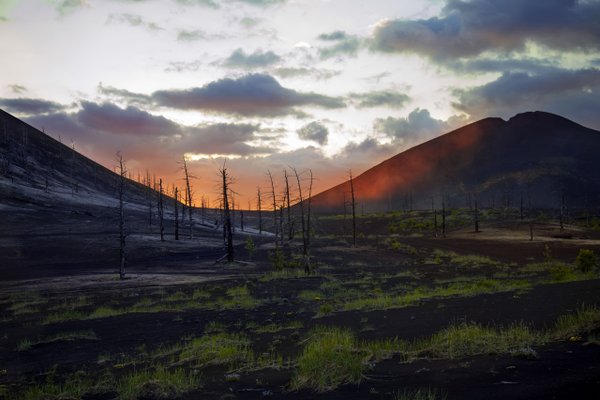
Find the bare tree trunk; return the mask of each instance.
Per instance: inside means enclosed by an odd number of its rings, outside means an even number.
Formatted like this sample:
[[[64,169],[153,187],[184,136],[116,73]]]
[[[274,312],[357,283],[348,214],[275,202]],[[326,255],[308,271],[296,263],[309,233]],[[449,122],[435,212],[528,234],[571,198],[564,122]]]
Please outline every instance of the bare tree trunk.
[[[222,179],[222,190],[224,213],[224,221],[226,233],[227,241],[227,258],[228,262],[234,262],[234,255],[233,238],[229,205],[228,197],[229,187],[231,180],[224,163],[223,166],[220,170],[220,172]]]
[[[479,227],[479,216],[478,203],[476,198],[475,200],[475,205],[474,216],[475,232],[478,233],[480,232]]]
[[[278,237],[279,237],[277,222],[277,210],[276,197],[274,183],[272,175],[269,170],[268,172],[268,176],[270,180],[272,192],[272,196],[273,218],[273,222],[275,238],[275,243],[277,249],[279,245]]]
[[[284,168],[284,175],[286,188],[285,191],[285,198],[287,202],[287,215],[288,235],[288,239],[289,241],[293,240],[294,234],[294,228],[291,216],[291,207],[289,182],[287,174],[287,172]]]
[[[175,233],[174,231],[175,240],[179,240],[179,223],[178,208],[179,198],[178,189],[176,186],[174,189],[174,213]]]
[[[157,208],[158,209],[159,225],[160,237],[161,241],[164,241],[164,217],[163,200],[163,196],[162,177],[159,181],[158,201]]]
[[[258,187],[257,190],[257,202],[258,218],[259,234],[263,235],[262,234],[262,211],[261,192],[260,187]]]
[[[301,214],[302,230],[303,253],[305,273],[310,274],[311,270],[310,263],[310,224],[311,206],[311,202],[313,179],[312,172],[310,169],[310,184],[309,188],[307,212],[305,216],[304,199],[302,191],[301,179],[296,169],[292,168],[292,170],[296,177],[298,188],[299,202]]]
[[[308,198],[307,222],[306,244],[305,273],[311,273],[310,252],[310,247],[311,239],[310,241],[311,229],[311,209],[312,197],[313,177],[312,170],[309,168],[310,180]]]
[[[445,239],[446,235],[446,214],[445,205],[445,201],[443,198],[442,203],[442,235]]]
[[[351,194],[352,217],[352,225],[353,243],[353,247],[356,247],[356,208],[355,195],[353,181],[352,171],[350,169],[349,174],[349,175]],[[312,179],[312,171],[311,173],[311,181]]]
[[[152,226],[152,213],[153,215],[152,208],[152,194],[150,176],[150,175],[147,169],[146,172],[146,176],[147,196],[148,203],[149,219],[149,226]]]
[[[185,176],[185,180],[187,193],[188,210],[189,224],[189,240],[193,239],[193,225],[192,210],[193,206],[192,192],[190,182],[190,176],[188,171],[187,162],[184,156],[183,158],[183,167]]]
[[[126,172],[125,163],[121,154],[117,152],[117,158],[119,165],[119,190],[118,188],[119,205],[119,277],[122,281],[125,277],[126,255],[126,239],[125,226],[124,203],[124,187]]]

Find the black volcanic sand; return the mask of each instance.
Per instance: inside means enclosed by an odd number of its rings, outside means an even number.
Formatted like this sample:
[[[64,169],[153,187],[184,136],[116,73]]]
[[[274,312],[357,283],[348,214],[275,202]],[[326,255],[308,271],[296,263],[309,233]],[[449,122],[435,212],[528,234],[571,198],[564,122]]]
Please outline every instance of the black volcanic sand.
[[[320,316],[319,310],[329,299],[308,299],[303,291],[323,291],[322,284],[346,284],[345,288],[368,291],[376,287],[387,290],[400,285],[410,287],[431,286],[434,281],[493,276],[500,271],[493,267],[453,265],[446,260],[439,264],[430,263],[433,249],[453,250],[463,254],[482,254],[506,263],[541,261],[543,244],[531,243],[498,244],[484,241],[409,235],[398,237],[401,243],[413,246],[415,252],[392,250],[382,243],[383,234],[360,239],[360,247],[353,249],[347,246],[348,237],[329,236],[313,240],[313,254],[318,272],[317,276],[261,281],[260,277],[273,270],[268,257],[272,247],[267,238],[255,238],[258,249],[251,259],[244,248],[244,236],[239,234],[236,249],[239,258],[248,262],[231,265],[215,264],[214,260],[222,255],[218,234],[200,229],[194,234],[199,242],[205,237],[213,247],[195,247],[185,243],[177,244],[170,238],[164,243],[151,239],[132,237],[130,280],[117,281],[112,268],[115,247],[102,248],[102,243],[112,243],[112,238],[90,232],[44,234],[20,233],[12,239],[30,243],[22,257],[4,255],[10,263],[2,264],[3,279],[0,300],[0,383],[7,394],[16,393],[32,381],[40,382],[55,365],[61,378],[80,370],[96,377],[108,368],[117,378],[145,366],[141,353],[182,342],[187,337],[201,336],[210,322],[219,321],[230,332],[243,333],[250,337],[255,355],[274,350],[286,360],[294,360],[302,350],[305,336],[314,326],[329,325],[350,328],[359,339],[370,340],[391,338],[408,339],[424,338],[454,323],[468,321],[494,326],[506,326],[521,321],[541,330],[552,327],[558,316],[575,312],[581,305],[600,305],[600,279],[542,285],[543,277],[534,274],[537,283],[532,289],[466,297],[429,299],[409,307],[371,311],[337,311]],[[294,368],[239,371],[239,380],[230,383],[225,377],[232,370],[222,365],[201,368],[202,389],[183,395],[184,399],[213,398],[250,399],[271,398],[306,399],[393,399],[395,394],[405,389],[434,388],[446,393],[448,399],[595,399],[600,391],[600,346],[587,343],[584,337],[572,342],[557,341],[535,348],[539,358],[530,360],[504,355],[477,356],[454,360],[421,359],[406,364],[397,356],[374,364],[367,370],[361,384],[345,384],[330,392],[288,391],[288,385],[294,374]],[[84,319],[42,324],[54,307],[82,296],[85,300],[78,311],[88,315],[100,306],[120,308],[130,306],[143,299],[160,299],[180,291],[189,296],[196,289],[206,290],[214,298],[222,297],[230,288],[246,286],[253,297],[262,303],[252,309],[205,309],[134,313],[95,319]],[[35,340],[59,333],[91,329],[99,339],[37,344],[26,350],[16,351],[23,339]],[[567,242],[552,243],[554,257],[571,260],[578,247]],[[254,327],[300,321],[302,327],[270,333],[256,333]],[[20,301],[32,302],[30,312],[16,313],[10,308]],[[502,270],[510,275],[518,269],[513,265]],[[85,285],[87,278],[98,279],[99,284]],[[95,245],[80,249],[86,241],[94,241]],[[113,398],[114,394],[106,393],[95,398]],[[90,215],[76,214],[84,220]],[[326,231],[325,222],[319,228]],[[294,251],[300,251],[296,241]]]

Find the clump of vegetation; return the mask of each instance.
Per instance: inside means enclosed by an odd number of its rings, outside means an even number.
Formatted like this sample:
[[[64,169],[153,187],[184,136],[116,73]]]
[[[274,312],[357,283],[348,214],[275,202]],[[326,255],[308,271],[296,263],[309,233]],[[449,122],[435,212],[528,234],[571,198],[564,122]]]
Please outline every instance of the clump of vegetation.
[[[600,327],[600,309],[596,306],[583,306],[578,309],[576,313],[572,314],[563,315],[558,318],[555,325],[549,334],[554,339],[568,339],[571,337],[590,332],[599,327]]]
[[[451,326],[437,333],[419,345],[421,353],[425,353],[435,358],[453,359],[485,354],[500,354],[507,353],[531,346],[539,341],[539,336],[529,327],[523,324],[517,324],[504,329],[495,329],[482,326],[478,324],[466,322]]]
[[[226,365],[230,367],[242,364],[252,358],[252,354],[250,350],[250,340],[243,335],[222,332],[220,333],[208,334],[191,340],[182,350],[179,356],[180,362],[191,362],[196,366],[202,367],[208,365]]]
[[[29,340],[25,339],[19,342],[17,346],[17,351],[24,351],[28,350],[32,347],[41,344],[46,344],[50,343],[70,341],[81,340],[96,340],[98,339],[95,333],[91,330],[87,330],[83,331],[63,332],[47,337],[38,339],[34,341]]]
[[[334,389],[341,384],[348,383],[356,383],[361,380],[366,367],[363,361],[363,357],[357,350],[357,339],[350,330],[337,327],[317,327],[309,333],[307,343],[297,361],[297,372],[291,383],[292,389],[311,388],[318,391],[325,391]]]
[[[393,394],[393,399],[396,400],[446,400],[446,395],[440,393],[436,390],[429,388],[428,389],[408,390],[399,391]]]
[[[178,397],[183,394],[199,387],[200,383],[199,377],[180,368],[173,370],[168,370],[163,367],[159,367],[154,370],[135,371],[125,377],[118,385],[119,398],[123,400],[134,400],[139,398],[164,399],[169,399]]]
[[[584,273],[588,273],[594,270],[598,269],[599,265],[600,265],[599,260],[597,256],[593,250],[587,249],[580,249],[575,261],[575,266],[576,264],[577,269]]]

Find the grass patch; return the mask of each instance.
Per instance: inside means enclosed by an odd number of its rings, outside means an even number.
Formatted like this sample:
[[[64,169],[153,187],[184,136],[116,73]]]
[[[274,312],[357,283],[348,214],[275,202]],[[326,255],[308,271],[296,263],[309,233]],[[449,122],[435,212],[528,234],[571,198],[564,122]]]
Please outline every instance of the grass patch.
[[[63,322],[71,320],[78,320],[85,319],[86,315],[82,312],[73,310],[65,310],[67,311],[62,311],[54,313],[49,314],[42,322],[44,325]]]
[[[357,341],[355,336],[350,330],[336,327],[319,327],[312,330],[305,346],[297,362],[297,371],[291,383],[292,389],[311,388],[320,392],[334,389],[341,384],[360,382],[366,366],[363,362],[363,355],[357,351]]]
[[[475,282],[467,281],[463,281],[453,282],[447,285],[432,288],[424,287],[418,287],[401,294],[396,295],[379,292],[373,292],[371,297],[365,297],[347,301],[343,305],[343,310],[369,310],[395,308],[400,308],[416,304],[423,300],[435,298],[460,297],[466,297],[489,293],[495,293],[509,291],[530,289],[531,285],[527,280],[505,280],[483,279]]]
[[[406,390],[395,392],[393,396],[394,400],[446,400],[446,395],[442,394],[435,389],[427,388],[429,389]]]
[[[182,350],[179,356],[179,362],[190,362],[194,365],[200,367],[211,365],[226,365],[230,367],[238,366],[247,361],[252,359],[252,354],[250,350],[250,340],[246,337],[240,334],[220,333],[215,333],[192,339]]]
[[[298,329],[303,328],[303,323],[300,321],[291,321],[283,324],[273,324],[275,323],[259,326],[253,330],[257,333],[275,333],[283,330]]]
[[[551,338],[556,339],[569,339],[592,331],[600,326],[600,309],[596,306],[582,306],[573,314],[562,315],[557,320],[550,334]]]
[[[140,398],[165,399],[180,397],[183,394],[200,387],[200,377],[190,373],[181,368],[168,370],[162,366],[153,370],[135,371],[123,378],[118,385],[119,400],[134,400]]]
[[[311,273],[311,275],[306,274],[303,269],[295,268],[284,268],[279,270],[273,271],[265,274],[259,278],[259,282],[269,282],[275,280],[288,279],[311,278],[319,275],[315,272]]]
[[[489,354],[504,354],[530,347],[540,342],[540,335],[524,324],[516,324],[509,327],[496,329],[473,323],[461,323],[456,325],[452,325],[429,338],[416,344],[416,350],[419,355],[427,355],[433,358],[452,359],[462,358],[470,356]]]
[[[63,332],[47,337],[43,338],[33,341],[27,339],[20,341],[17,347],[17,351],[25,351],[30,349],[34,346],[42,344],[46,344],[58,342],[68,342],[78,340],[99,340],[95,333],[91,330],[85,330],[83,331]]]
[[[449,263],[457,265],[464,267],[477,267],[481,266],[488,267],[501,267],[505,265],[498,261],[492,259],[486,256],[474,254],[469,254],[465,255],[449,251],[444,251],[437,249],[433,253],[434,259],[438,259],[444,258],[448,259]]]

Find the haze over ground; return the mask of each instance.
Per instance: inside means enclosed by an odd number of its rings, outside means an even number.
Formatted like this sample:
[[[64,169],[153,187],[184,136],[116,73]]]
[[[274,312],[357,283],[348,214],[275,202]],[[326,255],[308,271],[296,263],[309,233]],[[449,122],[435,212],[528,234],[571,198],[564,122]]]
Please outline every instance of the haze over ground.
[[[256,185],[266,186],[266,169],[279,173],[291,164],[301,170],[312,167],[317,178],[316,192],[343,181],[350,167],[357,174],[406,148],[485,116],[509,117],[522,111],[541,110],[557,113],[593,129],[599,129],[600,48],[600,2],[565,0],[538,2],[488,0],[396,2],[276,0],[66,1],[8,1],[0,4],[0,52],[4,55],[0,86],[0,108],[13,113],[92,158],[111,169],[116,151],[122,151],[133,172],[148,169],[172,183],[181,184],[177,161],[186,154],[194,160],[191,167],[198,180],[194,183],[198,194],[213,194],[217,167],[226,156],[244,204],[254,195]]]

